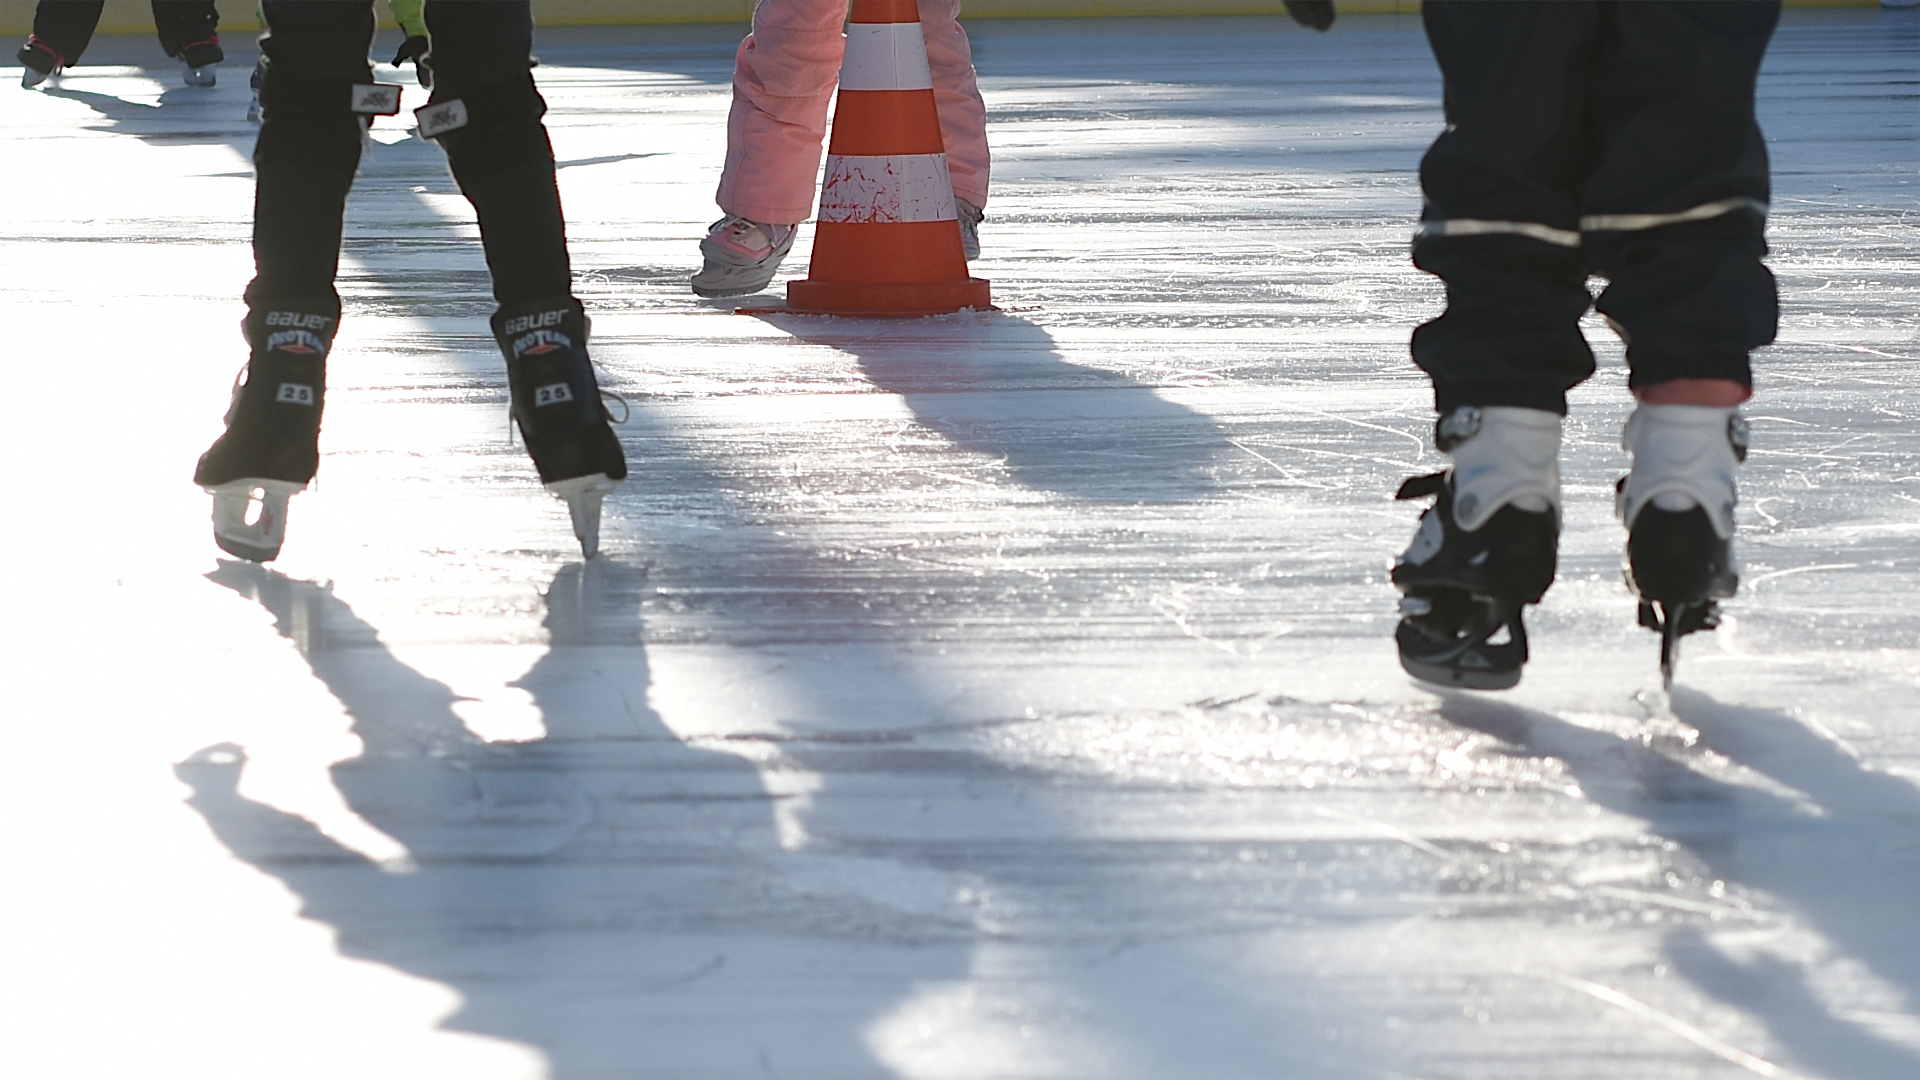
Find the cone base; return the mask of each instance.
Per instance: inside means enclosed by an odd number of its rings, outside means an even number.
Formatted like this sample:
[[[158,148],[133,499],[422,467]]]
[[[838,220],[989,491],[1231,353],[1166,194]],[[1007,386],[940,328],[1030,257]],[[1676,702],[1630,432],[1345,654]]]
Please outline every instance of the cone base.
[[[790,281],[787,285],[787,310],[799,313],[884,317],[899,317],[949,314],[965,308],[986,309],[991,308],[990,281],[976,277],[946,282],[901,284],[839,283],[806,280]]]

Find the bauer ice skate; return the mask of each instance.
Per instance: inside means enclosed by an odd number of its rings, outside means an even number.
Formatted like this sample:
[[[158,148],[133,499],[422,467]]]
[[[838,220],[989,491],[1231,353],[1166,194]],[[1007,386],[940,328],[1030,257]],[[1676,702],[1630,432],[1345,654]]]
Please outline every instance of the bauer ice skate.
[[[714,223],[699,245],[704,259],[703,269],[691,277],[691,288],[697,295],[712,298],[751,294],[766,287],[791,249],[798,226],[759,224],[732,214]]]
[[[325,363],[337,324],[338,305],[323,301],[302,303],[255,303],[243,326],[252,353],[226,417],[227,430],[200,459],[193,479],[214,497],[214,532],[217,545],[229,554],[257,563],[276,559],[283,544],[289,498],[306,488],[317,470],[319,430],[324,401]]]
[[[579,302],[570,296],[506,306],[493,316],[492,327],[507,361],[513,417],[546,490],[566,502],[584,558],[597,556],[602,500],[627,473],[623,451],[610,423],[587,351],[588,321]]]
[[[1422,517],[1414,540],[1391,570],[1391,579],[1403,594],[1396,642],[1403,668],[1417,679],[1443,686],[1490,690],[1516,686],[1529,653],[1521,608],[1539,602],[1555,576],[1560,510],[1558,463],[1561,417],[1546,411],[1507,407],[1463,408],[1448,413],[1436,426],[1436,446],[1453,457],[1453,466],[1444,472],[1411,478],[1402,484],[1396,499],[1436,498]]]
[[[1626,582],[1639,599],[1638,623],[1662,635],[1660,667],[1664,686],[1670,688],[1678,662],[1681,637],[1719,626],[1719,601],[1733,596],[1739,583],[1731,548],[1735,506],[1734,468],[1747,456],[1747,425],[1734,409],[1676,405],[1639,405],[1625,427],[1621,444],[1633,457],[1632,469],[1617,485],[1616,510],[1628,529],[1625,564]]]

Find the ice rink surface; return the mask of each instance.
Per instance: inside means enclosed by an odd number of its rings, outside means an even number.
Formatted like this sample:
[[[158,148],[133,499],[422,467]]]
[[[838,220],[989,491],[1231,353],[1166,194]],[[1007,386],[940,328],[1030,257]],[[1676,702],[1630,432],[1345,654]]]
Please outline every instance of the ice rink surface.
[[[1436,694],[1400,674],[1385,570],[1418,513],[1388,497],[1403,476],[1432,468],[1430,398],[1405,344],[1442,292],[1407,262],[1421,152],[1440,127],[1439,80],[1415,18],[1348,17],[1323,38],[1281,19],[985,22],[972,26],[997,164],[979,264],[1003,311],[906,322],[742,316],[687,292],[721,157],[733,28],[543,32],[539,73],[603,382],[633,405],[622,434],[635,474],[607,505],[604,558],[587,565],[509,431],[483,258],[440,151],[383,118],[351,203],[319,486],[294,500],[285,557],[267,569],[218,559],[191,466],[221,426],[251,254],[247,46],[238,34],[217,90],[185,89],[149,37],[107,39],[53,92],[0,89],[0,314],[12,331],[4,446],[7,529],[4,961],[0,1074],[51,1078],[1346,1077],[1469,1078],[1912,1077],[1920,1067],[1920,356],[1920,11],[1789,12],[1760,86],[1777,183],[1770,237],[1784,301],[1781,340],[1759,356],[1753,457],[1740,475],[1744,586],[1720,632],[1691,638],[1670,702],[1621,580],[1611,496],[1627,402],[1618,345],[1593,322],[1603,370],[1578,394],[1567,437],[1568,518],[1560,581],[1533,617],[1535,660],[1514,692]]]

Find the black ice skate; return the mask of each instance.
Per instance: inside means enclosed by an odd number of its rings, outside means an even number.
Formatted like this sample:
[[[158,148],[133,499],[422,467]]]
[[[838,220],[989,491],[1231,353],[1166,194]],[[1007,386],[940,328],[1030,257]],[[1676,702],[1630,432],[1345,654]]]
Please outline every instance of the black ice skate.
[[[1559,522],[1558,450],[1561,418],[1549,412],[1513,408],[1462,408],[1446,415],[1437,426],[1436,444],[1456,459],[1447,472],[1409,478],[1395,495],[1398,500],[1435,497],[1409,547],[1392,569],[1391,580],[1403,594],[1396,640],[1403,669],[1416,678],[1442,686],[1492,690],[1516,686],[1529,653],[1521,608],[1539,602],[1556,575]]]
[[[226,417],[227,430],[200,459],[193,480],[214,496],[214,529],[217,546],[236,557],[260,563],[277,558],[284,541],[287,507],[290,496],[304,490],[317,471],[319,430],[324,399],[325,362],[337,324],[337,305],[324,301],[304,303],[255,303],[242,328],[251,345],[251,357]]]
[[[1733,596],[1739,583],[1731,548],[1735,499],[1733,468],[1747,456],[1747,424],[1731,409],[1701,406],[1639,406],[1623,432],[1623,447],[1634,456],[1633,470],[1619,482],[1616,509],[1629,529],[1624,570],[1627,583],[1639,598],[1638,624],[1662,635],[1660,666],[1664,686],[1670,689],[1678,662],[1680,637],[1718,627],[1719,601]]]
[[[579,301],[570,296],[502,307],[491,320],[494,333],[507,360],[512,414],[546,490],[567,503],[575,532],[586,559],[597,555],[602,500],[627,473],[623,451],[610,423],[587,351],[588,322]]]
[[[64,57],[36,36],[30,35],[26,44],[17,52],[16,57],[23,67],[21,84],[23,88],[33,88],[62,73],[65,66]]]
[[[186,43],[172,56],[184,65],[183,78],[184,84],[191,87],[214,87],[217,82],[217,66],[225,57],[217,34],[204,39]]]

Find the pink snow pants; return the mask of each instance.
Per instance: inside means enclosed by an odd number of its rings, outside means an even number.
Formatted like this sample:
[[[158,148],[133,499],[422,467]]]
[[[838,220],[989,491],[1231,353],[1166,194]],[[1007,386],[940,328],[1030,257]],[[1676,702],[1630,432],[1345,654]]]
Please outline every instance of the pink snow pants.
[[[752,31],[737,50],[726,159],[716,197],[722,211],[764,224],[796,224],[812,217],[829,103],[835,90],[845,47],[843,28],[849,0],[760,0],[753,15]],[[985,130],[985,110],[973,69],[968,39],[956,21],[961,0],[918,0],[945,148],[956,197],[981,207],[986,204],[990,161]]]

